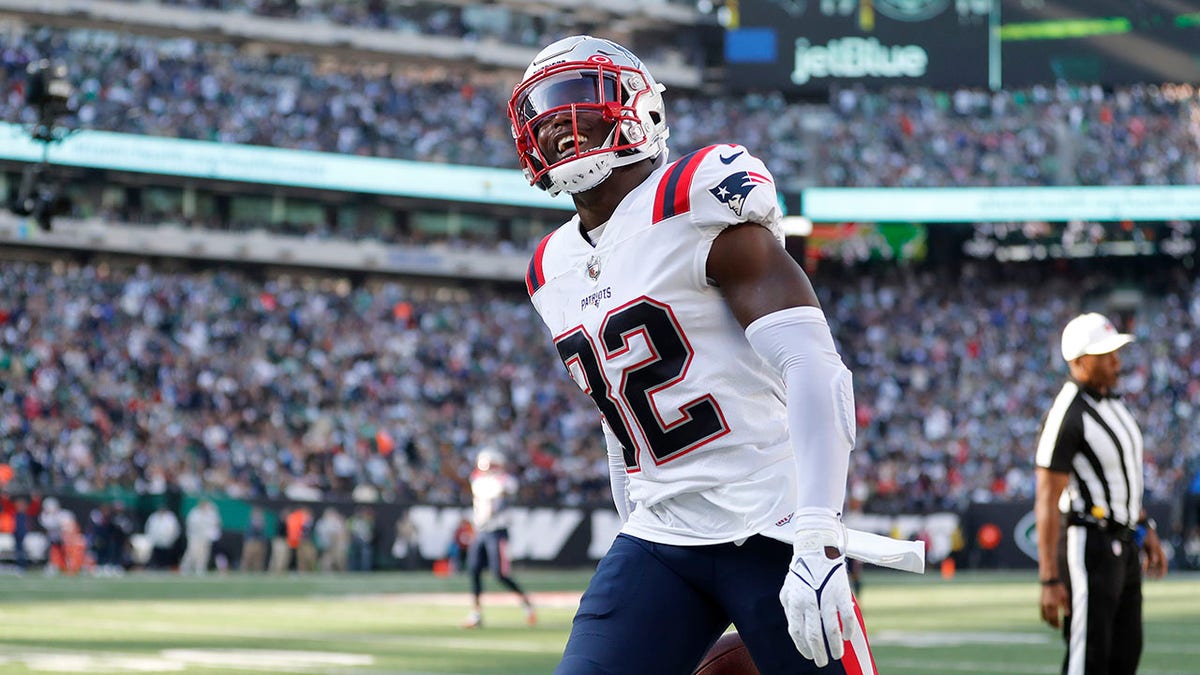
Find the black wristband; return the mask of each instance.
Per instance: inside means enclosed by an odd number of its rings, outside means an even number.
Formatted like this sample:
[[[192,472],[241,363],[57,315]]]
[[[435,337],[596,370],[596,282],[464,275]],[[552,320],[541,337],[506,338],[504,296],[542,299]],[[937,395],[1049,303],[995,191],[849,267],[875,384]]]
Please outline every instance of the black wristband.
[[[1039,581],[1042,586],[1048,586],[1055,585],[1063,583],[1060,578],[1055,577],[1056,578],[1045,579]]]

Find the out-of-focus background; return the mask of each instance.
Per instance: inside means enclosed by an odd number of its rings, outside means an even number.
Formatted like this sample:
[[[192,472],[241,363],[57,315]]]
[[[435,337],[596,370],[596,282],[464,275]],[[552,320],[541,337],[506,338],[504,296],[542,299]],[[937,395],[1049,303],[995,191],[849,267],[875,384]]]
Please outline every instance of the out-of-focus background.
[[[470,502],[465,480],[481,447],[502,450],[522,483],[510,550],[538,592],[581,584],[617,531],[597,413],[566,376],[525,294],[523,278],[534,245],[572,212],[569,198],[549,199],[520,176],[503,106],[537,49],[564,35],[590,33],[625,43],[665,85],[673,157],[712,143],[739,142],[763,159],[775,177],[788,218],[788,247],[812,277],[855,382],[859,440],[852,461],[847,521],[865,529],[926,542],[932,581],[1033,578],[1033,451],[1041,417],[1066,374],[1057,346],[1062,325],[1081,310],[1103,311],[1138,340],[1124,351],[1123,390],[1147,437],[1146,491],[1178,579],[1200,566],[1200,283],[1195,269],[1200,178],[1200,3],[1192,0],[669,0],[627,1],[225,0],[0,2],[0,522],[0,586],[31,603],[105,578],[101,599],[166,593],[175,580],[204,597],[245,597],[243,572],[274,588],[339,594],[406,589],[419,576],[436,592],[465,592],[460,557]],[[569,596],[542,661],[494,671],[491,657],[441,665],[390,662],[388,672],[548,672],[571,617]],[[0,667],[39,669],[40,638],[10,644],[0,631]],[[179,564],[189,536],[213,541],[204,578],[181,582]],[[1021,600],[1046,669],[961,672],[1055,672],[1056,637],[1038,629],[1033,596]],[[365,664],[273,665],[257,669],[371,669]]]

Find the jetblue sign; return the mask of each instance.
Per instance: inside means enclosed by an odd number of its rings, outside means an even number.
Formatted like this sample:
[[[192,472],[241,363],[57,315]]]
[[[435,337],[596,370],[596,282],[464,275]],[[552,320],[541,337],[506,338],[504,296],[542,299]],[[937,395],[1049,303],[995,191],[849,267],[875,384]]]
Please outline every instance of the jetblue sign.
[[[989,75],[989,23],[994,5],[990,0],[898,0],[867,2],[785,2],[781,0],[741,0],[738,23],[726,32],[725,56],[728,88],[733,91],[769,88],[785,92],[823,95],[832,84],[888,85],[907,84],[938,87],[987,86]]]
[[[923,78],[927,72],[929,57],[925,49],[917,45],[885,46],[874,38],[848,37],[829,41],[826,45],[812,45],[807,38],[795,39],[794,66],[791,77],[792,82],[798,85],[805,85],[814,79],[838,78],[849,79],[869,77],[894,79],[913,78]]]

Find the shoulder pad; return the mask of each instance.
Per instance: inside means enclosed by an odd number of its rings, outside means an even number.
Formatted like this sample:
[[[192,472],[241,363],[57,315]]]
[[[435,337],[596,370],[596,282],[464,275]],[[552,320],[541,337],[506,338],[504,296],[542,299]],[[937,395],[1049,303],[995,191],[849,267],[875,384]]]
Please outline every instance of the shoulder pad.
[[[742,146],[734,144],[709,146],[685,156],[670,166],[659,183],[656,195],[653,220],[657,222],[685,213],[692,213],[692,220],[724,226],[745,222],[757,222],[775,231],[781,216],[773,178],[761,160],[751,154]]]

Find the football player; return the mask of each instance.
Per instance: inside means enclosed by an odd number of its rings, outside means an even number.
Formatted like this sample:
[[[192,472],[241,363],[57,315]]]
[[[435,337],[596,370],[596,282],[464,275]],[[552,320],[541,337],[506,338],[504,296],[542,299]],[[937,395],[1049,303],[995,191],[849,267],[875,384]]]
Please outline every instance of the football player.
[[[608,40],[576,35],[556,42],[538,53],[511,97],[509,115],[521,165],[530,183],[552,194],[571,194],[578,214],[541,240],[528,266],[527,289],[570,375],[602,412],[615,505],[625,523],[581,600],[558,673],[690,673],[731,622],[735,625],[762,673],[875,673],[874,665],[849,585],[844,557],[846,534],[840,518],[855,427],[851,375],[842,363],[808,277],[784,249],[775,184],[764,164],[739,144],[708,146],[669,162],[663,88],[633,53]]]
[[[475,469],[469,478],[473,499],[473,522],[475,534],[467,550],[467,563],[472,583],[473,609],[464,623],[463,628],[482,628],[482,575],[486,564],[498,580],[518,595],[525,610],[527,623],[531,626],[536,625],[536,614],[529,597],[512,577],[510,560],[507,548],[508,540],[509,501],[518,489],[516,478],[505,470],[505,457],[493,448],[483,448],[477,455]]]

